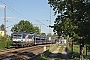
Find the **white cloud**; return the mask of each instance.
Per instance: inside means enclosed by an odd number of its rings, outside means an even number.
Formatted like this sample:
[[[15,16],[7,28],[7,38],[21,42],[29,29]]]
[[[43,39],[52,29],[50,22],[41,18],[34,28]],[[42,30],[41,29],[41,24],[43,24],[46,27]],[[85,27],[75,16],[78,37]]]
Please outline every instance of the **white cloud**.
[[[6,6],[1,4],[0,3],[0,8],[4,8]]]

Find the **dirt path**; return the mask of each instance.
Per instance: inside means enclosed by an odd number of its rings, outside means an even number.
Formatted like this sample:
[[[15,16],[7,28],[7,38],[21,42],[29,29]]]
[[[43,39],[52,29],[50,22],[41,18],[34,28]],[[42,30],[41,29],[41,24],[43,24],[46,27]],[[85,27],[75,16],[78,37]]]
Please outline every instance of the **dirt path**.
[[[55,60],[56,57],[57,59],[57,55],[59,51],[60,47],[60,45],[56,50],[52,52],[52,54],[45,60]],[[61,57],[61,60],[70,60],[66,51],[66,46],[64,46],[62,51],[61,55],[60,59]]]
[[[54,60],[56,58],[58,51],[59,53],[60,45],[56,50],[52,52],[52,54],[46,59],[49,60]]]
[[[62,51],[62,57],[61,55],[62,60],[69,60],[69,59],[68,55],[66,51],[66,47],[65,45]]]

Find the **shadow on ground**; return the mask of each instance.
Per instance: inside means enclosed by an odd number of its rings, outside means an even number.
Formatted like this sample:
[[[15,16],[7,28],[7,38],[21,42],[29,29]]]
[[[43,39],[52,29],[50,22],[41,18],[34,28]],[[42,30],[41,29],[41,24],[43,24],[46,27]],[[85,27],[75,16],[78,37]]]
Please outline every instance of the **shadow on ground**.
[[[35,54],[31,52],[20,52],[17,51],[13,52],[7,52],[13,54],[13,55],[8,56],[8,54],[4,54],[0,55],[0,60],[4,60],[8,59],[15,60],[26,60],[27,57],[31,57],[35,56]]]

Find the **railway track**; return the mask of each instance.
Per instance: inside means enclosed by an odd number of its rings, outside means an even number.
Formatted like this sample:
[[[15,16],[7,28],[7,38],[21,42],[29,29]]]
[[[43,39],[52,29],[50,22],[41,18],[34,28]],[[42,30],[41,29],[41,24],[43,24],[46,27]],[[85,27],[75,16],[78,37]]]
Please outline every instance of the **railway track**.
[[[43,46],[42,46],[38,45],[40,46],[35,46],[23,48],[19,48],[17,49],[13,48],[4,50],[0,50],[0,60],[2,60],[8,58],[9,60],[9,58],[13,60],[25,60],[38,54],[39,53],[43,52]]]

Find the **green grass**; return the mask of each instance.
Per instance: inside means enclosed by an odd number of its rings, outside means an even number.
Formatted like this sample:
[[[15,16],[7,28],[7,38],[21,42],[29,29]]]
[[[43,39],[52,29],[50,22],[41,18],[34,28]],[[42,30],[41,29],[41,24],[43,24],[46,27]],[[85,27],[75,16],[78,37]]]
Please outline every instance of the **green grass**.
[[[70,59],[71,57],[72,59],[72,52],[71,47],[67,46],[67,53]]]
[[[89,51],[90,47],[90,44],[89,47],[88,51],[87,52],[87,56],[85,55],[86,54],[86,45],[85,47],[85,54],[84,54],[85,56],[85,58],[90,59],[90,49]]]
[[[7,48],[11,48],[10,47],[12,43],[12,41],[11,40],[7,40],[5,41],[6,45],[5,47]]]
[[[52,52],[56,49],[58,49],[56,48],[60,45],[56,44],[51,44],[49,49],[47,50],[48,51],[43,54],[41,54],[43,55],[38,57],[34,60],[46,60],[46,59],[51,53]]]
[[[5,43],[4,38],[0,37],[0,50],[3,49],[4,49],[5,45]]]
[[[57,49],[59,45],[57,44],[51,44],[50,48],[49,49],[50,52],[52,52],[56,49]]]
[[[4,38],[2,37],[0,37],[0,50],[5,49],[5,47],[8,48],[10,48],[12,41],[7,39],[8,40],[4,40]]]
[[[78,45],[74,45],[74,49],[72,50],[77,54],[75,54],[77,58],[79,58],[80,52],[80,46]],[[86,57],[86,46],[84,46],[84,57],[87,58],[88,58],[90,59],[90,51],[87,52],[88,54],[88,56]]]
[[[74,59],[72,60],[79,60],[80,58],[80,45],[73,45],[73,57]],[[84,58],[90,59],[90,51],[87,52],[88,54],[87,58],[86,55],[86,46],[84,46]],[[71,49],[72,48],[68,47],[68,52],[70,59],[72,57],[71,53]]]
[[[73,45],[73,57],[75,58],[79,58],[80,54],[80,46],[78,45]]]
[[[0,50],[4,49],[4,42],[2,41],[0,41]]]
[[[46,58],[52,53],[50,52],[49,51],[49,50],[43,54],[41,55],[43,56],[40,56],[34,59],[35,60],[46,60]]]

